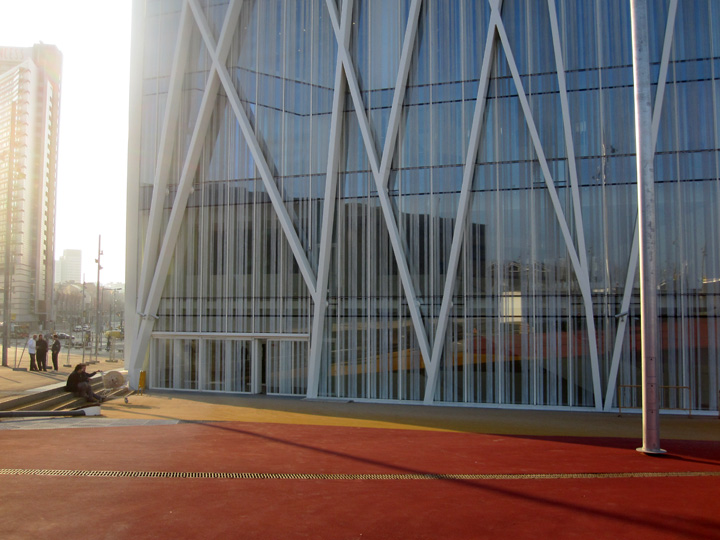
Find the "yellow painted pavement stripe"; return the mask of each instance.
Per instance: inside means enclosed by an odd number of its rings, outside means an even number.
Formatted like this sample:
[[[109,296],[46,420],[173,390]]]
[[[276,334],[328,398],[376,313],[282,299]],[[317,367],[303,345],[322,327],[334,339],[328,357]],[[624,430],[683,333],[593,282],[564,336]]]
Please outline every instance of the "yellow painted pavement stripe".
[[[106,477],[117,478],[130,477],[153,478],[189,478],[212,479],[286,479],[309,480],[543,480],[566,479],[603,479],[648,478],[700,477],[720,477],[720,471],[635,472],[581,473],[541,473],[519,474],[443,474],[421,473],[389,474],[295,473],[209,472],[136,471],[69,470],[45,469],[0,469],[0,475],[83,477]]]

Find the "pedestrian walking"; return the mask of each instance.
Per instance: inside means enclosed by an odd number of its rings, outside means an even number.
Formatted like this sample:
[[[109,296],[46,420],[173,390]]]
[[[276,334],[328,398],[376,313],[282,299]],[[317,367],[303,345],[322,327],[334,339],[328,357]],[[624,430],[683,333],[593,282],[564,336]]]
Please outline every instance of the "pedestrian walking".
[[[39,371],[36,362],[36,343],[37,335],[32,335],[28,340],[26,346],[28,350],[30,357],[30,371]]]
[[[52,361],[55,372],[59,370],[59,364],[58,359],[61,348],[61,344],[57,334],[53,334],[53,342],[51,347],[52,355]]]
[[[38,371],[47,371],[47,361],[48,343],[41,332],[38,336],[36,344]]]

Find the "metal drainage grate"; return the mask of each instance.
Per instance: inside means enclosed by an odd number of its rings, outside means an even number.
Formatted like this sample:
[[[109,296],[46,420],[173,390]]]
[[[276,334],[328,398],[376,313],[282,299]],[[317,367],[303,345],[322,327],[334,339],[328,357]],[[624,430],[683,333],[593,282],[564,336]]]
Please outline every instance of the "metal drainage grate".
[[[404,474],[332,474],[310,473],[249,473],[144,471],[99,471],[40,469],[0,469],[0,475],[43,476],[126,478],[189,478],[212,479],[271,479],[312,480],[519,480],[580,479],[695,477],[720,477],[720,471],[651,472],[599,473],[559,473],[537,474],[424,474],[420,473]]]

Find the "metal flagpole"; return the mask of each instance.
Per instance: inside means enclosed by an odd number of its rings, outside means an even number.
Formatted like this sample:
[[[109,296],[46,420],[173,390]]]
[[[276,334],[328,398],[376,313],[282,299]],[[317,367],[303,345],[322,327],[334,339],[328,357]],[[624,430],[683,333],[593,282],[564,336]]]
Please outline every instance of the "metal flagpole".
[[[101,330],[100,311],[101,294],[100,273],[103,267],[101,265],[101,256],[103,253],[101,249],[101,235],[99,235],[98,242],[98,258],[94,261],[97,263],[96,306],[96,324],[95,347],[95,359],[94,363],[98,363],[98,354],[100,335]]]
[[[86,319],[85,314],[85,275],[83,272],[82,297],[82,336],[81,340],[82,344],[82,363],[85,363],[85,352],[86,344],[85,340],[86,334],[85,324]]]
[[[647,0],[630,0],[631,6],[636,146],[637,160],[638,211],[639,227],[639,254],[641,313],[643,446],[636,450],[649,454],[660,454],[665,452],[660,447],[658,397],[658,388],[656,371],[657,351],[657,306],[656,249],[655,245],[656,231],[653,152],[652,143],[652,110],[649,53],[648,12]]]

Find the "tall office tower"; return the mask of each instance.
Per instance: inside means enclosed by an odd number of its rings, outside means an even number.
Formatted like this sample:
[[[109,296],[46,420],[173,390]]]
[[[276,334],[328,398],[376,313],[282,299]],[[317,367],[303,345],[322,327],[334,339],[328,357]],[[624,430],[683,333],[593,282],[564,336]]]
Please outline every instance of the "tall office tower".
[[[81,272],[82,250],[66,249],[63,253],[58,262],[59,264],[59,282],[63,283],[70,282],[74,282],[79,283],[81,280]]]
[[[37,44],[30,48],[0,47],[0,173],[0,269],[11,276],[9,287],[11,319],[16,324],[35,325],[51,319],[54,270],[55,212],[62,55],[54,45]]]
[[[126,341],[131,379],[145,369],[150,387],[186,390],[286,394],[324,398],[473,406],[608,410],[640,404],[641,369],[637,240],[637,196],[630,2],[626,0],[213,0],[136,0],[129,158]],[[659,383],[663,408],[717,412],[720,362],[720,1],[652,0],[649,34],[654,115],[657,240]]]

